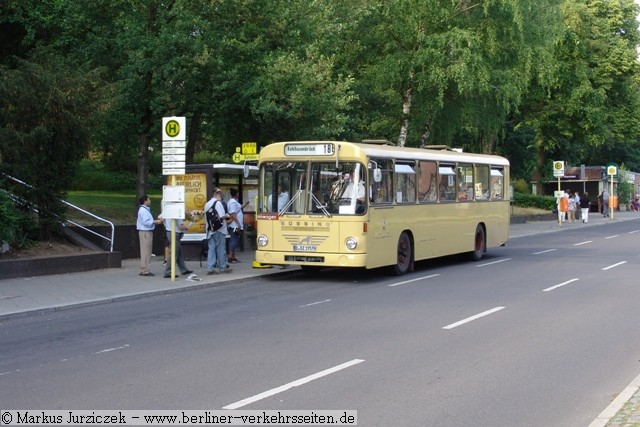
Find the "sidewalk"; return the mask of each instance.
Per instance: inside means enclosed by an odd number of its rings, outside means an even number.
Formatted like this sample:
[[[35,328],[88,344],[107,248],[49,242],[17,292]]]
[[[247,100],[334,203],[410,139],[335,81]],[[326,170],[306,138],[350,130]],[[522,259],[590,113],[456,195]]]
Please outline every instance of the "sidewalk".
[[[239,282],[252,278],[275,274],[285,274],[289,272],[296,271],[299,267],[253,269],[254,251],[237,252],[240,263],[230,264],[234,271],[229,274],[206,276],[206,261],[201,268],[198,260],[187,262],[187,267],[196,273],[196,281],[186,280],[187,276],[176,276],[174,280],[163,278],[162,257],[154,257],[152,261],[152,270],[154,277],[138,276],[139,259],[122,260],[122,268],[56,275],[9,279],[0,280],[0,320],[29,314],[56,311],[76,307],[110,303],[116,301],[143,297],[148,295],[178,292],[196,288]],[[640,376],[638,376],[589,427],[640,426]],[[555,232],[587,227],[602,226],[621,221],[640,220],[640,212],[614,212],[614,219],[604,217],[600,214],[592,213],[586,225],[580,221],[560,225],[555,221],[534,221],[510,226],[510,239],[537,234]]]

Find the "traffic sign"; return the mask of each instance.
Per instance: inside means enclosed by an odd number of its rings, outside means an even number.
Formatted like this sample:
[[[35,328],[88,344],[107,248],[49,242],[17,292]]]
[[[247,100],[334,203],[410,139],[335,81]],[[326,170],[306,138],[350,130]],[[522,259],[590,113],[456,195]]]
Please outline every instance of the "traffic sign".
[[[186,148],[186,141],[163,141],[162,144],[163,149],[168,148]]]
[[[180,168],[166,168],[163,164],[163,175],[184,175],[185,173],[185,169],[184,167]]]
[[[245,161],[256,161],[260,158],[258,154],[241,154],[237,152],[232,155],[232,161],[235,163],[239,163]]]
[[[553,171],[554,177],[564,177],[565,171],[565,166],[564,161],[554,161],[553,164]]]
[[[186,117],[162,117],[162,141],[186,141]]]
[[[186,155],[184,154],[165,154],[165,152],[163,149],[163,154],[162,158],[163,162],[175,162],[179,161],[184,163],[186,160]]]
[[[607,175],[612,176],[616,176],[618,173],[618,165],[614,163],[611,163],[606,166]]]
[[[186,155],[186,148],[182,147],[178,148],[163,148],[162,150],[162,154],[165,155]]]
[[[243,142],[242,145],[242,149],[241,153],[245,155],[257,154],[257,143],[255,142]]]

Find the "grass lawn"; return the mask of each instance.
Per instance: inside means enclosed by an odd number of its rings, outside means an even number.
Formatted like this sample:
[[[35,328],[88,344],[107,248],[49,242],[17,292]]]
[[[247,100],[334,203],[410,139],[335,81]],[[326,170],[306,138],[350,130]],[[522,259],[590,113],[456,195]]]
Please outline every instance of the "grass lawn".
[[[68,193],[67,201],[74,205],[92,213],[97,216],[112,222],[116,225],[127,225],[136,223],[137,210],[139,205],[134,191],[120,192],[96,191],[73,191]],[[85,225],[98,225],[102,223],[84,214],[78,212],[73,209],[69,209],[68,214],[68,218]],[[160,214],[161,209],[160,202],[162,198],[162,192],[150,192],[149,195],[152,201],[151,206],[154,217]]]

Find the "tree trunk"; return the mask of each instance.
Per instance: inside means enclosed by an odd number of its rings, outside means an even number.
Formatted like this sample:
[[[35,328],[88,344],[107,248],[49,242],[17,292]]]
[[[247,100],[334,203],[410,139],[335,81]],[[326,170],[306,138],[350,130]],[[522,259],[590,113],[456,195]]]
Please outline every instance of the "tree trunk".
[[[482,142],[481,140],[482,150],[482,154],[495,154],[496,138],[495,132],[492,131],[487,133],[487,132],[483,133]]]
[[[542,195],[544,187],[544,181],[543,183],[544,175],[544,164],[546,159],[545,152],[545,145],[543,139],[538,139],[536,144],[537,152],[536,165],[537,183],[538,181],[537,190],[537,195]]]
[[[408,132],[409,120],[409,115],[411,110],[412,92],[413,88],[408,88],[403,97],[403,118],[397,145],[401,147],[405,147]]]
[[[202,118],[202,114],[199,110],[193,113],[193,117],[191,120],[188,132],[188,137],[186,151],[186,163],[192,165],[196,147],[199,141],[200,127]]]
[[[153,115],[150,106],[151,101],[150,97],[152,81],[152,73],[149,71],[145,73],[144,79],[145,85],[143,90],[144,96],[147,101],[141,119],[141,127],[138,151],[137,168],[137,183],[136,190],[137,198],[147,193],[148,189],[148,178],[150,166],[149,157],[150,135],[152,124]]]
[[[144,105],[141,120],[141,127],[138,151],[137,168],[137,182],[136,187],[137,199],[148,192],[148,178],[150,166],[149,157],[149,149],[151,137],[150,134],[152,126],[153,115],[151,110],[151,106],[153,90],[153,72],[147,69],[142,77],[144,82],[144,86],[141,94]],[[149,7],[147,15],[147,29],[150,34],[156,34],[157,30],[156,26],[158,3],[149,3]],[[136,205],[138,204],[136,199]]]

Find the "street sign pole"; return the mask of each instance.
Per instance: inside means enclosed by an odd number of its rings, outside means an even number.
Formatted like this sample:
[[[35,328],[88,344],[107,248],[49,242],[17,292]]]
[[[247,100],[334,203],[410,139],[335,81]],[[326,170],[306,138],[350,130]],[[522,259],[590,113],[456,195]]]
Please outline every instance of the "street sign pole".
[[[612,221],[614,219],[613,188],[613,184],[614,178],[618,173],[618,165],[615,163],[609,163],[606,167],[607,174],[610,180],[609,212],[609,216]],[[618,204],[619,206],[619,199]]]
[[[558,188],[557,195],[560,196],[561,190],[560,178],[564,176],[565,166],[564,161],[553,161],[553,171],[554,175],[558,180]],[[561,203],[560,199],[561,198],[557,197],[558,221],[560,228],[562,224],[562,220],[564,213],[560,212]]]
[[[162,117],[163,166],[163,175],[169,175],[169,182],[172,189],[176,186],[176,175],[185,175],[186,141],[186,117]],[[176,255],[176,228],[177,218],[175,210],[176,204],[182,203],[182,209],[178,209],[181,213],[181,219],[184,219],[184,193],[176,199],[169,200],[168,194],[174,195],[175,191],[167,191],[167,196],[165,197],[163,188],[163,196],[167,209],[163,206],[163,213],[166,217],[165,220],[170,220],[171,226],[170,243],[171,281],[175,281]],[[167,208],[171,205],[171,209]]]

